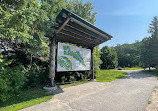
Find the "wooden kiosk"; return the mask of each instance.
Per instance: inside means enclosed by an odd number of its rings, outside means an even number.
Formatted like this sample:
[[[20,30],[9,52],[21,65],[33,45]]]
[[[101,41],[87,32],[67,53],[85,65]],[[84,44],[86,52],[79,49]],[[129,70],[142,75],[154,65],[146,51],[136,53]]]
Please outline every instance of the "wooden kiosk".
[[[54,81],[56,70],[56,62],[57,64],[56,58],[57,54],[56,53],[56,45],[58,41],[65,42],[78,45],[79,46],[81,46],[91,50],[91,63],[90,67],[91,71],[92,79],[94,79],[94,53],[93,51],[94,47],[98,45],[111,39],[112,37],[112,36],[101,30],[85,20],[68,10],[66,9],[62,9],[62,10],[59,14],[56,19],[56,22],[58,23],[57,27],[56,25],[57,31],[51,39],[50,48],[50,56],[49,73],[49,77],[51,81],[52,87],[54,87],[55,86]]]

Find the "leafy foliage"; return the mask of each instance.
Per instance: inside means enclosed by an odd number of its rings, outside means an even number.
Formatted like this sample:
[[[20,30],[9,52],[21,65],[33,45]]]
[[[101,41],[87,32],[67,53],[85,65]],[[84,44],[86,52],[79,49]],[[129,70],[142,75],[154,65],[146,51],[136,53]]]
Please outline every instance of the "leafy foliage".
[[[149,32],[151,35],[151,36],[147,38],[145,38],[142,40],[141,53],[141,60],[143,64],[145,67],[150,67],[148,68],[156,66],[158,63],[158,18],[156,17],[154,17],[151,24],[150,23]]]
[[[71,11],[75,13],[77,15],[83,18],[93,24],[94,24],[96,20],[95,17],[97,13],[95,12],[93,12],[94,8],[94,7],[91,2],[87,1],[89,2],[82,3],[84,2],[81,0],[71,0],[73,1],[70,0],[68,1],[66,1],[66,8]]]
[[[48,3],[41,4],[41,6],[38,5],[40,4],[36,1],[30,0],[28,1],[24,0],[20,0],[24,2],[25,2],[22,7],[16,8],[17,7],[13,8],[15,6],[11,6],[10,2],[7,2],[3,4],[1,4],[1,13],[3,16],[0,20],[0,44],[2,49],[5,50],[9,49],[15,52],[18,51],[20,51],[26,54],[31,54],[37,58],[38,57],[43,57],[43,59],[48,59],[48,40],[49,40],[47,36],[51,37],[52,33],[54,33],[55,29],[54,31],[51,27],[56,23],[54,21],[55,17],[53,13],[54,12],[47,12],[46,7],[44,6],[50,7]],[[13,5],[17,5],[14,3],[18,2],[19,4],[19,0],[15,0],[13,4]],[[50,15],[52,16],[47,16]]]
[[[135,43],[131,44],[127,44],[119,45],[118,43],[118,45],[114,47],[117,53],[118,61],[118,66],[121,67],[128,67],[139,66],[140,64],[140,48],[141,42],[137,41]]]
[[[31,67],[27,68],[26,73],[27,81],[25,83],[25,87],[24,85],[25,88],[38,87],[46,85],[48,78],[48,67],[43,65],[39,66],[38,65],[34,63]]]
[[[99,46],[96,46],[94,49],[94,73],[97,74],[100,69],[100,65],[102,62],[100,58],[102,52],[99,50]]]
[[[116,68],[118,64],[117,58],[117,54],[115,49],[113,48],[109,48],[108,46],[104,46],[101,50],[102,54],[101,55],[101,59],[103,63],[101,64],[101,68],[104,69]]]
[[[4,101],[11,97],[12,96],[19,93],[19,91],[23,88],[24,84],[26,81],[27,80],[25,74],[25,69],[22,65],[17,67],[12,68],[8,67],[7,67],[10,63],[6,61],[7,60],[1,58],[0,67],[0,93],[1,91],[0,96],[0,101]]]

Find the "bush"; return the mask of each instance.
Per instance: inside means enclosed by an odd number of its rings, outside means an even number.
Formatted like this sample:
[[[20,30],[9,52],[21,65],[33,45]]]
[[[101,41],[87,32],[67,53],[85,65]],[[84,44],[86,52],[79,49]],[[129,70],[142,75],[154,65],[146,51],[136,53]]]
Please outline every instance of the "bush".
[[[156,72],[158,72],[158,65],[156,65],[155,68],[156,68]]]
[[[25,74],[25,70],[24,66],[20,65],[13,68],[11,67],[9,67],[9,63],[10,65],[12,61],[9,61],[3,58],[3,56],[0,56],[0,101],[4,101],[17,94],[18,94],[23,87],[23,86],[27,79],[26,78]]]
[[[25,83],[25,88],[35,87],[39,87],[45,85],[46,85],[48,78],[48,67],[40,66],[39,66],[34,63],[32,66],[27,69],[26,76],[28,81]]]
[[[0,101],[4,101],[17,94],[18,94],[23,87],[23,86],[26,81],[25,71],[23,66],[19,66],[17,67],[11,68],[9,67],[5,68],[1,67],[0,74]]]
[[[79,81],[85,79],[90,79],[90,71],[82,71],[78,72],[57,72],[56,76],[55,77],[55,82],[64,84],[68,82],[69,83],[73,82],[74,81]]]

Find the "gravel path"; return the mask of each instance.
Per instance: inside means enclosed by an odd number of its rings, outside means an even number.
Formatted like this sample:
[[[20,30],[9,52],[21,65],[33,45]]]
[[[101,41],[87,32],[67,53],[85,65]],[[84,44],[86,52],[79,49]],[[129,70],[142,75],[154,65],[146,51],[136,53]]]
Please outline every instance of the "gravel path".
[[[128,77],[122,79],[116,80],[110,83],[91,82],[63,89],[63,93],[56,94],[53,98],[47,102],[42,103],[22,110],[20,111],[145,111],[145,109],[148,103],[148,99],[149,99],[152,92],[152,89],[156,86],[158,86],[158,82],[155,77],[143,73],[139,71],[125,71],[129,73]]]

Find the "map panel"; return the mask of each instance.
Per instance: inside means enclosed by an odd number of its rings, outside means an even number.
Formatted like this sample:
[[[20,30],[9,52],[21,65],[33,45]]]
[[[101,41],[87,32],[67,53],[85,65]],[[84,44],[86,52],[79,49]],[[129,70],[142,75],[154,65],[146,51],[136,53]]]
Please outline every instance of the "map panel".
[[[59,41],[58,45],[57,60],[57,69],[58,73],[60,71],[75,71],[90,70],[91,55],[91,51],[90,49],[82,48],[75,46],[63,43],[60,43]]]

